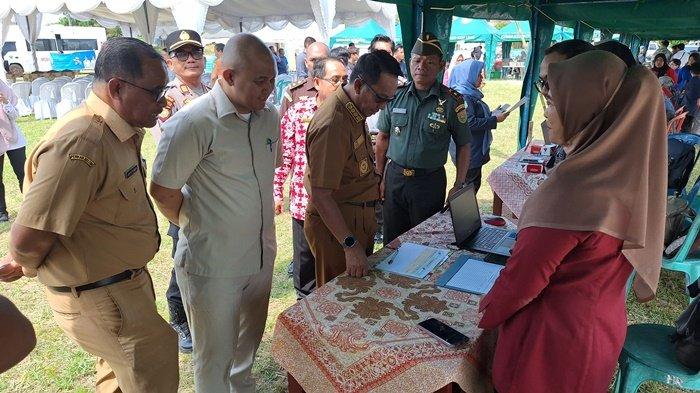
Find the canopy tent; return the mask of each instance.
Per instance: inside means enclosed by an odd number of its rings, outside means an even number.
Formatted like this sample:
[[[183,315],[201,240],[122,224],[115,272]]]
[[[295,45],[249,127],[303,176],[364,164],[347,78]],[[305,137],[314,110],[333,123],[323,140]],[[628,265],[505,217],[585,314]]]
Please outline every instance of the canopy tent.
[[[483,19],[518,20],[528,20],[530,24],[531,47],[521,95],[529,97],[529,104],[520,108],[519,145],[524,146],[531,126],[537,95],[533,87],[538,67],[544,55],[544,51],[551,43],[555,23],[574,28],[574,37],[591,40],[594,29],[601,30],[601,39],[610,38],[613,33],[620,33],[620,41],[629,45],[634,54],[642,42],[652,39],[692,39],[700,37],[700,17],[696,11],[700,8],[700,0],[682,0],[670,6],[666,0],[427,0],[380,0],[397,5],[397,11],[402,24],[403,41],[413,41],[422,30],[432,30],[446,46],[451,28],[450,18],[454,16]]]
[[[347,27],[339,33],[331,37],[329,41],[329,47],[333,48],[337,44],[346,45],[352,42],[359,46],[368,46],[373,38],[376,34],[389,35],[389,32],[383,28],[380,24],[373,19],[370,20],[360,25]]]
[[[512,21],[505,26],[497,30],[502,42],[507,42],[530,41],[531,36],[530,33],[530,26],[528,21]],[[552,40],[557,42],[574,38],[574,32],[573,28],[559,25],[556,25],[553,32]]]
[[[68,13],[79,19],[95,18],[100,24],[109,27],[120,25],[136,31],[151,43],[168,30],[179,28],[193,29],[199,32],[215,32],[225,29],[233,33],[243,31],[254,32],[268,26],[276,30],[282,29],[289,23],[301,28],[308,27],[311,23],[316,22],[322,35],[321,40],[326,41],[333,27],[342,24],[358,24],[373,18],[388,32],[394,23],[393,7],[367,0],[300,0],[291,2],[286,0],[267,0],[263,2],[252,2],[244,0],[32,0],[14,3],[10,0],[0,0],[0,20],[9,13],[26,16],[36,12],[57,14]]]

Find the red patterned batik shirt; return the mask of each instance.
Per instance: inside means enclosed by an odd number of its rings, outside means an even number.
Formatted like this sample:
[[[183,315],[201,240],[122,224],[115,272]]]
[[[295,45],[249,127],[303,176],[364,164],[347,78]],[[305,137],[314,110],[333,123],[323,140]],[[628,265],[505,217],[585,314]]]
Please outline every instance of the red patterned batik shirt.
[[[308,199],[308,195],[305,189],[303,180],[307,162],[306,160],[305,147],[308,126],[317,108],[316,97],[305,97],[288,108],[281,121],[282,161],[282,165],[276,169],[274,184],[274,197],[276,201],[283,200],[284,183],[291,172],[289,209],[292,217],[298,220],[304,220]]]

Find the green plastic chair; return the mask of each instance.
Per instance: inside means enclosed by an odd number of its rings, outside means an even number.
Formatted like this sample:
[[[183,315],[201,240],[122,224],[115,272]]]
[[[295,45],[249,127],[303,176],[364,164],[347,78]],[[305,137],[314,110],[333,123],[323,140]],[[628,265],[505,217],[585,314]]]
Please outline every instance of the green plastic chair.
[[[700,197],[697,196],[697,190],[695,186],[689,197],[690,205],[699,213],[693,221],[689,229],[684,242],[675,255],[671,258],[666,258],[662,256],[662,268],[669,270],[682,272],[685,274],[686,286],[695,281],[700,277],[700,258],[689,258],[688,256],[700,230]]]
[[[644,381],[657,381],[677,388],[692,389],[700,389],[700,374],[687,369],[676,360],[673,345],[670,341],[670,335],[674,333],[674,327],[654,324],[637,324],[628,327],[626,340],[619,361],[619,366],[613,391],[615,393],[635,393]]]

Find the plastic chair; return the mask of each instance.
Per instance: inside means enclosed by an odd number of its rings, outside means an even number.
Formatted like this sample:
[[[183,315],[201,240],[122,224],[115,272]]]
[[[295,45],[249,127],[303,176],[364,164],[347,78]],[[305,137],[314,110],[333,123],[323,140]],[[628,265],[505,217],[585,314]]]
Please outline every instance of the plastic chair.
[[[682,128],[682,126],[688,113],[689,112],[684,112],[680,114],[671,119],[668,123],[667,128],[667,133],[671,134],[680,132]]]
[[[669,337],[676,329],[670,326],[650,324],[629,325],[625,343],[619,359],[619,366],[613,390],[614,393],[635,393],[644,381],[657,381],[677,388],[692,389],[700,389],[700,374],[686,368],[675,359],[674,347]]]
[[[85,100],[88,97],[91,91],[92,87],[92,82],[89,82],[85,87],[84,94]]]
[[[60,101],[62,97],[61,94],[61,88],[66,84],[72,82],[70,78],[65,76],[61,76],[54,79],[52,82],[56,83],[58,87],[58,94],[57,101]]]
[[[57,117],[60,117],[67,113],[78,106],[82,100],[84,93],[84,89],[80,83],[71,82],[67,83],[61,87],[61,99],[56,105],[56,113]]]
[[[40,87],[45,83],[49,82],[48,78],[43,77],[39,77],[31,82],[31,87],[30,104],[33,108],[34,103],[35,103],[40,100],[39,94],[40,96]]]
[[[30,102],[31,86],[31,82],[16,82],[11,85],[12,90],[18,98],[18,102],[16,106],[20,116],[24,116],[28,115],[32,113],[32,106]]]
[[[285,91],[292,82],[292,78],[287,75],[280,75],[277,79],[275,85],[275,91],[274,104],[280,104]]]
[[[40,92],[40,98],[33,106],[36,119],[43,119],[56,118],[56,107],[58,92],[58,85],[54,82],[48,82],[41,85]]]

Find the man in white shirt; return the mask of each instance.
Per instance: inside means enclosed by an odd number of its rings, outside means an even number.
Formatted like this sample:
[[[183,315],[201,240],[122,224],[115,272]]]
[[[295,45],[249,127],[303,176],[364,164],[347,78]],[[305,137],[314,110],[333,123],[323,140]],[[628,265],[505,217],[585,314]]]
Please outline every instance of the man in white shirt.
[[[688,61],[689,55],[685,50],[685,44],[683,43],[679,43],[678,45],[677,43],[678,51],[670,58],[673,59],[679,59],[681,64],[680,63],[680,67],[684,67],[687,63]]]
[[[240,33],[231,38],[225,46],[222,62],[222,74],[212,90],[179,111],[163,125],[163,134],[153,166],[151,194],[161,212],[172,222],[179,224],[181,228],[175,259],[175,269],[192,335],[196,391],[209,393],[254,392],[255,386],[251,373],[255,353],[262,337],[266,320],[276,248],[274,221],[273,182],[279,135],[279,117],[277,111],[265,102],[275,86],[276,68],[271,53],[261,40],[250,34]]]

